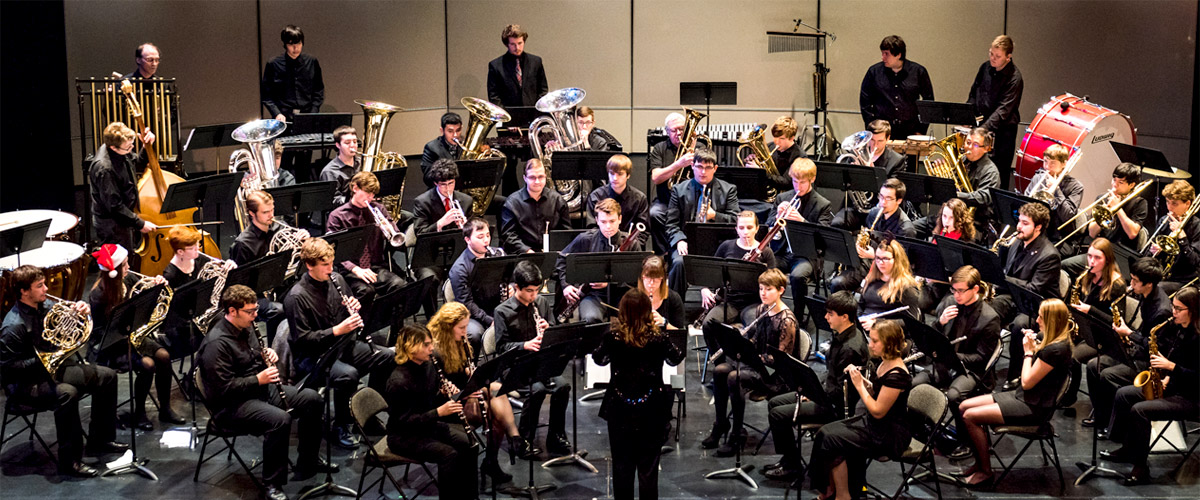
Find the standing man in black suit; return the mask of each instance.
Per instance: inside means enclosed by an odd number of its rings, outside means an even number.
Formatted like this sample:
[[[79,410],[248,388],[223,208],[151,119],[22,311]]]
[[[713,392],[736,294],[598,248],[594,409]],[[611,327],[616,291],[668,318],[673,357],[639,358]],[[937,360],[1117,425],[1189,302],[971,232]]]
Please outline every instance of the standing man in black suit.
[[[538,99],[548,92],[548,85],[541,57],[524,51],[524,46],[529,34],[515,24],[509,24],[502,33],[501,41],[507,48],[507,52],[491,61],[488,66],[487,90],[489,101],[505,108],[534,106]]]

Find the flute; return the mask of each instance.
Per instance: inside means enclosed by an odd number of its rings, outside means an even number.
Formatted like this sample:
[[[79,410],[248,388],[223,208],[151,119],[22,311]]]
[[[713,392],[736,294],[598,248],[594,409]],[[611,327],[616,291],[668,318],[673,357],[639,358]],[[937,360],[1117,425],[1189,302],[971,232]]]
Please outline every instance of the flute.
[[[740,333],[743,336],[754,327],[759,320],[765,317],[770,317],[776,306],[780,304],[778,301],[769,308],[769,309],[758,316],[749,324],[744,327],[743,328]],[[710,356],[709,362],[715,363],[718,358],[723,355],[723,348],[720,348]]]

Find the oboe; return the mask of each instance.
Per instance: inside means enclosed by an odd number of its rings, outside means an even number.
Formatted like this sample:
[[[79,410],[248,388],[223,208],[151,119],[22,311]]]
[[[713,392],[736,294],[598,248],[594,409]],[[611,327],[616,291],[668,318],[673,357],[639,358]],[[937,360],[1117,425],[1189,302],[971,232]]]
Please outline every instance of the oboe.
[[[439,392],[447,397],[448,399],[453,400],[454,396],[460,392],[456,386],[446,377],[439,359],[435,355],[431,359],[438,373],[440,381],[440,385]],[[472,448],[479,446],[481,442],[474,429],[469,423],[464,411],[460,409],[457,413],[461,420],[462,424],[470,442]]]
[[[260,353],[264,362],[269,369],[276,365],[269,360],[267,354],[266,340],[264,335],[255,328],[254,329],[259,345]],[[286,412],[291,412],[291,408],[287,400],[282,380],[278,380],[274,383],[277,387],[281,403]]]

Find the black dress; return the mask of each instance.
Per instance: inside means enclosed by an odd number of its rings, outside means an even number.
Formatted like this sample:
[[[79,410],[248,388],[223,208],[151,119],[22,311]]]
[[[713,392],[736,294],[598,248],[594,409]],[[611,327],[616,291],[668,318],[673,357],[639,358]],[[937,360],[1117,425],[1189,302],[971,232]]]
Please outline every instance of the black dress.
[[[1052,366],[1052,371],[1040,380],[1033,388],[1026,390],[1020,387],[1012,391],[999,392],[993,396],[999,406],[1005,424],[1014,425],[1030,425],[1045,422],[1055,409],[1057,396],[1069,372],[1071,361],[1072,347],[1069,341],[1062,340],[1053,343],[1039,350],[1034,357]]]
[[[667,298],[663,300],[659,307],[655,309],[666,321],[668,325],[681,329],[687,327],[687,322],[685,317],[684,304],[682,298],[673,290],[668,290]]]
[[[870,373],[872,384],[872,396],[877,398],[883,386],[900,389],[900,394],[884,416],[878,420],[867,413],[825,425],[814,437],[809,471],[812,487],[818,491],[826,491],[830,471],[843,459],[850,468],[850,491],[859,491],[866,461],[883,455],[895,460],[907,447],[912,436],[906,422],[908,393],[912,386],[912,376],[902,367],[894,367],[879,377],[873,369]]]

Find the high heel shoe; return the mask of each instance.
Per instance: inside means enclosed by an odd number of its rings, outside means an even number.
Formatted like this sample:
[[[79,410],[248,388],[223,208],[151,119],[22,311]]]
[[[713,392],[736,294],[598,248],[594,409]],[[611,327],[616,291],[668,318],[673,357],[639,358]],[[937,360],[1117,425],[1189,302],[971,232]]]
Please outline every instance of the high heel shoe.
[[[714,426],[709,436],[708,436],[701,442],[702,448],[707,449],[717,448],[721,439],[730,427],[729,423],[722,424],[719,422],[714,424]]]
[[[527,440],[522,436],[519,435],[515,436],[509,436],[509,445],[512,453],[521,459],[526,460],[530,460],[537,457],[541,450],[535,447]]]

